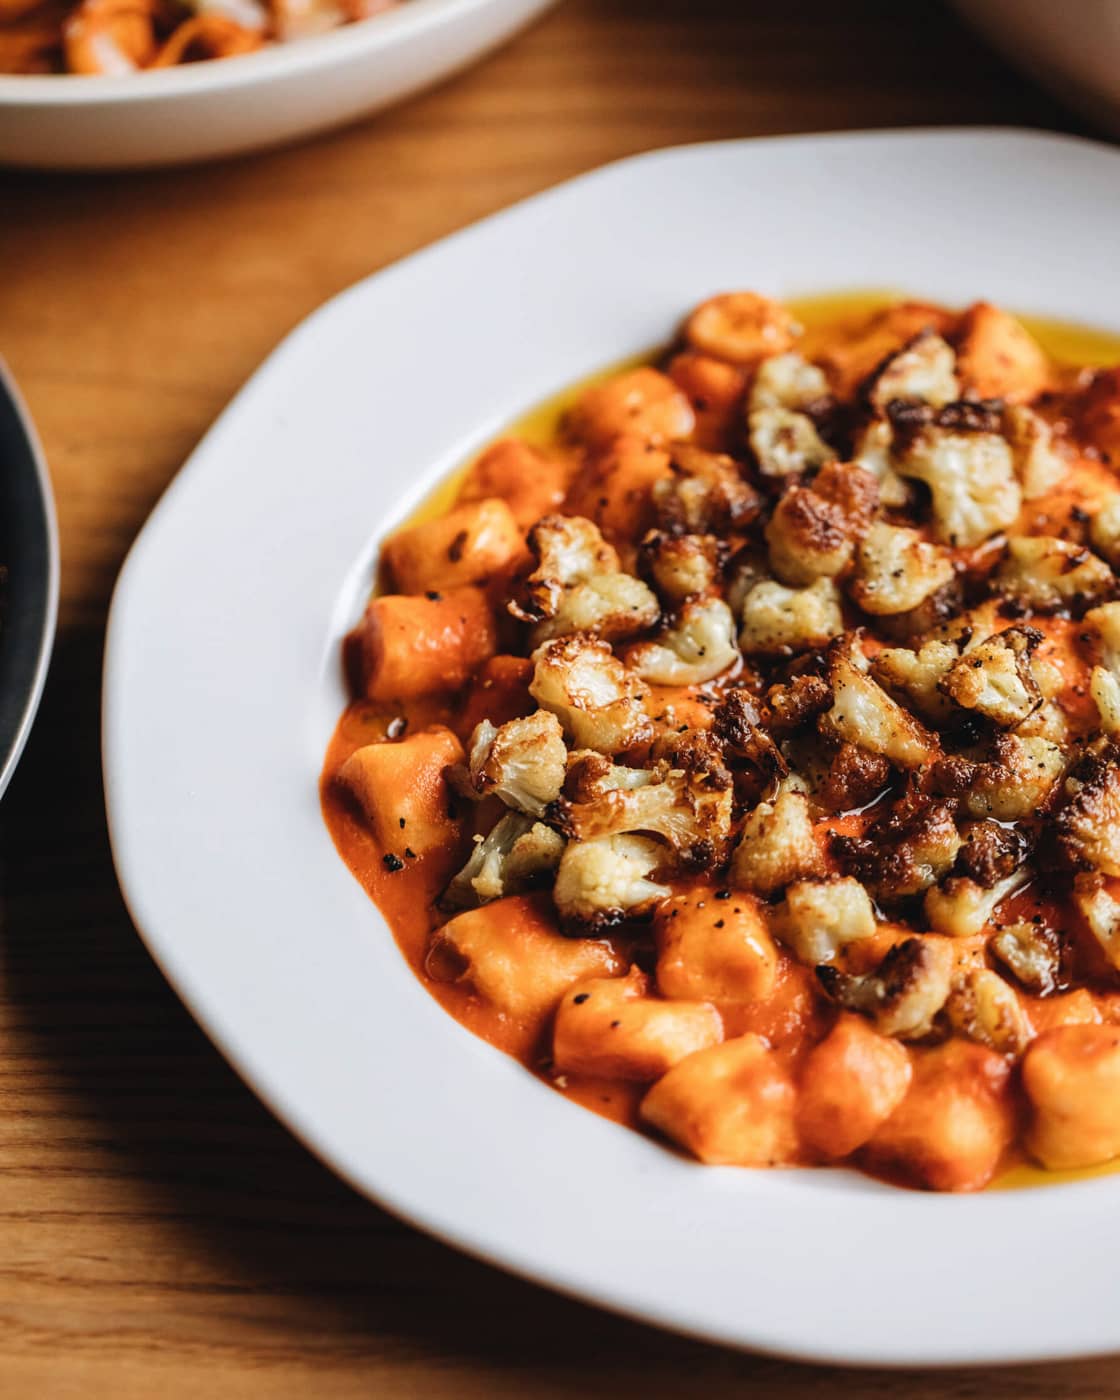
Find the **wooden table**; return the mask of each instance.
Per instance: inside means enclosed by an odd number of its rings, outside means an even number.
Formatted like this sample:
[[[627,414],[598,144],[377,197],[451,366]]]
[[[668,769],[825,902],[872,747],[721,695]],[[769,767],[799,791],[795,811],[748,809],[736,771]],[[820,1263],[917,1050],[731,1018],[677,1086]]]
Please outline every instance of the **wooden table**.
[[[221,407],[284,333],[326,297],[388,262],[511,201],[611,158],[673,142],[798,130],[947,122],[1027,123],[1068,128],[1072,121],[984,50],[937,3],[727,0],[571,0],[479,68],[393,113],[285,152],[179,172],[93,177],[0,175],[0,341],[40,424],[58,495],[64,555],[61,625],[49,686],[34,737],[0,813],[5,880],[0,1003],[0,1396],[8,1397],[238,1397],[760,1395],[1048,1397],[1120,1395],[1111,1363],[924,1377],[820,1371],[714,1349],[607,1316],[470,1261],[396,1222],[337,1182],[273,1120],[224,1063],[169,990],[134,933],[113,877],[103,817],[98,748],[99,674],[106,607],[120,561],[150,508]],[[897,1243],[868,1242],[884,1253],[884,1287],[897,1286],[911,1267]],[[983,1280],[955,1280],[963,1304]]]

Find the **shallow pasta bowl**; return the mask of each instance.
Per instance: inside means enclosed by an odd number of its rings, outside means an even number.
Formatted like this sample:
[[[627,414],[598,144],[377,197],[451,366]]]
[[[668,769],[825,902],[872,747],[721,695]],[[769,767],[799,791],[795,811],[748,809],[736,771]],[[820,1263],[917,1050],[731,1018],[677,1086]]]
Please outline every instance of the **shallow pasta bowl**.
[[[179,163],[235,154],[309,135],[389,105],[479,58],[550,5],[553,0],[408,0],[404,5],[365,21],[242,56],[116,76],[0,76],[0,163],[59,168],[115,168]]]
[[[1120,1177],[972,1197],[923,1196],[839,1170],[761,1171],[703,1168],[569,1103],[448,1017],[414,979],[381,917],[335,853],[318,810],[317,773],[344,696],[338,646],[371,581],[377,541],[441,476],[528,407],[594,370],[658,344],[683,311],[714,291],[749,285],[779,296],[885,286],[960,305],[983,296],[1023,311],[1120,328],[1120,296],[1111,277],[1120,204],[1120,154],[1093,144],[1037,134],[965,130],[734,142],[661,152],[605,168],[466,231],[359,285],[323,308],[285,341],[221,418],[163,500],[128,559],[113,602],[105,670],[105,772],[113,852],[131,912],[154,957],[224,1053],[299,1138],[346,1179],[397,1214],[465,1250],[558,1289],[700,1337],[802,1357],[886,1365],[972,1363],[1077,1355],[1120,1348],[1111,1282],[1120,1233]]]

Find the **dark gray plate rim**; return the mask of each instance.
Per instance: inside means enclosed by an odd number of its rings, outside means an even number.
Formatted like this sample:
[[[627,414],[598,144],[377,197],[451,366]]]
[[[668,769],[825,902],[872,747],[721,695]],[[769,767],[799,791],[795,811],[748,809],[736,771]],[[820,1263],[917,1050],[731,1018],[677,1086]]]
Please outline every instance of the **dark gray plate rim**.
[[[59,590],[59,544],[53,496],[45,459],[26,405],[4,361],[0,357],[0,564],[7,573],[0,595],[0,795],[6,789],[26,744],[45,684],[55,632]]]

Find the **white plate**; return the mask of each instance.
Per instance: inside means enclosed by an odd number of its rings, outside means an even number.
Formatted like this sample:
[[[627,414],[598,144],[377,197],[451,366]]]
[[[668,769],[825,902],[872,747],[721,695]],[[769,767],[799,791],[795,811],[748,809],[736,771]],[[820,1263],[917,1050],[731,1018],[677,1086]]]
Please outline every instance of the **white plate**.
[[[119,76],[0,76],[0,163],[59,168],[115,168],[195,161],[238,153],[309,135],[387,106],[477,59],[550,5],[553,0],[412,0],[383,15],[321,35],[270,47],[241,57]]]
[[[1047,135],[963,130],[732,142],[656,153],[606,168],[486,221],[374,277],[329,303],[286,340],[223,415],[162,501],[127,561],[113,603],[106,661],[104,755],[112,844],[129,907],[156,960],[232,1063],[305,1144],[354,1185],[405,1219],[470,1252],[569,1293],[697,1336],[801,1357],[888,1365],[989,1362],[1078,1355],[1120,1348],[1114,1278],[1120,1243],[1120,1178],[967,1198],[908,1193],[842,1170],[760,1171],[703,1168],[568,1102],[448,1017],[414,979],[373,905],[337,856],[320,817],[316,784],[325,746],[344,701],[338,646],[369,585],[376,541],[442,474],[528,406],[592,370],[659,342],[683,311],[709,292],[747,284],[779,295],[887,285],[958,303],[984,295],[1013,307],[1120,328],[1114,242],[1120,222],[1120,155],[1101,146]]]

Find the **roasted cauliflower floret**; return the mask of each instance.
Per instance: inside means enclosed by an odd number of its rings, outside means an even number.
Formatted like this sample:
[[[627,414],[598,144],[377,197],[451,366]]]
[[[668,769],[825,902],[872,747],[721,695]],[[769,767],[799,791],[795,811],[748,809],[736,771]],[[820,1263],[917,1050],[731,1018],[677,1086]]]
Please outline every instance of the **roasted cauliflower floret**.
[[[963,841],[958,860],[958,870],[985,888],[991,888],[1018,869],[1027,854],[1028,841],[1019,829],[988,819],[962,823],[961,831]]]
[[[1034,1041],[1023,1060],[1022,1083],[1032,1112],[1025,1141],[1031,1154],[1050,1170],[1085,1167],[1109,1161],[1120,1154],[1120,1027],[1113,1025],[1064,1025],[1046,1031]]]
[[[923,909],[931,927],[938,932],[954,938],[967,938],[981,933],[1002,901],[1024,885],[1032,877],[1028,867],[1021,867],[992,886],[986,887],[965,876],[952,876],[926,892]]]
[[[590,802],[610,792],[634,790],[656,780],[654,773],[647,769],[616,765],[608,757],[593,750],[573,750],[569,755],[563,792],[566,799],[575,802]]]
[[[1004,733],[997,736],[990,761],[977,762],[954,756],[936,762],[931,774],[931,790],[958,797],[967,815],[977,818],[990,817],[1000,821],[1017,821],[1046,807],[1066,769],[1067,761],[1063,747],[1042,736],[1021,736],[1015,733]]]
[[[671,449],[670,473],[653,483],[652,499],[658,523],[670,533],[714,533],[723,535],[748,524],[757,517],[761,507],[760,496],[744,478],[734,458],[723,454],[713,453],[685,443],[678,443]]]
[[[824,874],[824,862],[820,847],[815,836],[807,800],[803,794],[784,791],[772,802],[759,803],[746,819],[731,864],[731,880],[734,885],[765,895],[773,894],[795,881]]]
[[[652,445],[689,438],[695,425],[695,417],[687,398],[671,379],[651,367],[644,366],[616,375],[585,391],[568,415],[567,429],[575,439],[593,448],[608,447],[617,437],[636,435]]]
[[[534,672],[529,691],[541,706],[557,715],[567,734],[577,746],[613,754],[651,737],[652,727],[644,707],[649,692],[639,678],[616,658],[605,640],[578,635],[545,643],[533,653]]]
[[[582,517],[553,515],[542,518],[529,533],[529,545],[538,563],[525,583],[525,603],[513,602],[509,610],[517,617],[534,623],[532,645],[577,632],[592,632],[609,640],[631,636],[657,623],[660,609],[654,595],[644,582],[621,571],[617,552],[604,539],[596,524]]]
[[[666,861],[667,851],[660,843],[649,838],[628,834],[614,834],[583,842],[569,841],[560,860],[553,892],[556,907],[567,930],[578,933],[598,933],[626,920],[647,917],[672,890],[651,878]]]
[[[876,417],[869,420],[854,436],[852,456],[853,463],[874,477],[877,482],[881,501],[887,507],[898,508],[906,506],[911,499],[912,489],[896,471],[892,452],[894,435],[891,423],[884,417]]]
[[[906,1039],[920,1039],[930,1033],[934,1019],[944,1006],[949,996],[954,960],[952,945],[948,940],[934,936],[912,937],[892,947],[874,972],[862,975],[848,974],[831,965],[823,965],[817,968],[817,978],[827,994],[842,1007],[868,1017],[880,1033]]]
[[[708,534],[674,534],[653,530],[643,539],[640,552],[644,569],[662,598],[670,604],[678,604],[689,598],[707,594],[717,583],[726,548],[716,536]]]
[[[987,432],[953,432],[931,426],[919,431],[896,461],[900,473],[926,483],[932,495],[932,524],[937,541],[965,548],[974,546],[1015,522],[1022,504],[1022,492],[1015,474],[1011,448],[1000,435]]]
[[[938,740],[922,724],[893,700],[856,662],[857,653],[847,644],[833,647],[829,662],[829,677],[833,694],[833,705],[820,718],[821,731],[832,734],[870,752],[881,754],[902,768],[916,768],[932,761],[939,752]]]
[[[800,354],[790,352],[771,356],[759,365],[752,382],[748,402],[749,411],[771,408],[782,408],[802,411],[830,397],[826,376],[817,366],[806,361]]]
[[[1058,990],[1062,982],[1062,940],[1056,931],[1045,924],[1023,921],[1003,926],[990,938],[988,946],[991,952],[1028,992],[1037,997],[1047,996]]]
[[[1020,482],[1024,499],[1030,501],[1043,497],[1064,479],[1068,470],[1067,460],[1057,451],[1051,426],[1042,417],[1024,405],[1008,405],[1003,416],[1003,430],[1012,448],[1016,473]]]
[[[919,400],[937,407],[958,399],[960,395],[959,385],[955,371],[956,359],[953,349],[943,338],[930,328],[921,332],[885,361],[875,370],[864,388],[864,397],[874,407],[883,411],[893,401],[904,399]]]
[[[512,720],[497,728],[486,719],[477,725],[470,738],[467,770],[455,773],[459,790],[472,797],[497,796],[510,807],[536,817],[542,816],[548,804],[559,796],[564,780],[567,761],[567,752],[560,723],[555,714],[545,710],[539,710],[526,717]]]
[[[584,802],[559,801],[552,809],[553,818],[571,838],[586,842],[604,836],[633,832],[660,836],[669,844],[679,862],[691,867],[709,867],[724,860],[730,838],[732,811],[732,776],[722,763],[715,745],[709,746],[706,762],[698,744],[679,768],[661,759],[645,784],[628,789],[615,788]]]
[[[1079,611],[1105,601],[1116,592],[1116,580],[1107,564],[1086,548],[1054,537],[1038,536],[1018,536],[1009,541],[1007,555],[995,574],[995,587],[1002,596],[1037,612],[1054,612],[1067,609]]]
[[[828,399],[828,387],[823,373],[796,354],[784,354],[765,360],[758,369],[748,397],[748,438],[763,476],[780,477],[801,472],[829,461],[837,455],[820,436],[809,410]]]
[[[850,589],[854,601],[866,612],[879,616],[908,612],[951,581],[955,575],[952,562],[944,550],[923,540],[917,531],[878,521],[869,530],[858,550],[856,574]]]
[[[841,948],[850,943],[870,936],[875,932],[876,922],[871,901],[862,883],[852,878],[845,877],[828,880],[799,880],[787,886],[784,902],[772,913],[771,930],[803,963],[812,966],[832,962]]]
[[[937,726],[945,724],[952,715],[952,704],[941,689],[941,684],[959,659],[958,647],[946,641],[934,640],[925,643],[916,651],[906,648],[883,648],[870,660],[870,673],[881,686],[902,701],[928,723]]]
[[[953,868],[962,844],[953,816],[953,804],[909,792],[897,801],[860,836],[835,835],[832,839],[832,848],[843,868],[857,877],[883,902],[892,902],[922,893]]]
[[[743,604],[739,646],[747,655],[773,655],[817,649],[845,630],[839,592],[832,579],[820,578],[806,588],[789,588],[770,580],[757,583],[749,591]]]
[[[500,819],[485,838],[477,838],[468,862],[449,884],[440,901],[443,908],[460,908],[523,892],[540,879],[556,870],[564,848],[564,838],[549,827],[518,812],[510,812]]]
[[[637,644],[629,651],[628,664],[641,679],[654,684],[675,686],[699,684],[714,678],[740,659],[735,642],[735,623],[730,608],[721,598],[695,598],[685,602],[670,625],[655,639]]]
[[[790,311],[779,303],[757,293],[746,291],[720,294],[705,301],[690,314],[684,326],[684,336],[689,345],[706,354],[736,365],[752,365],[765,357],[780,355],[793,344],[801,329]]]
[[[784,583],[796,586],[806,585],[821,577],[834,577],[844,571],[851,559],[854,544],[843,511],[809,487],[793,485],[780,499],[765,530],[771,565],[775,573]]]
[[[811,1051],[804,1064],[799,1085],[798,1128],[809,1146],[829,1158],[843,1158],[865,1144],[901,1103],[910,1084],[912,1073],[909,1055],[901,1044],[874,1031],[859,1015],[841,1015],[830,1033]]]
[[[1084,778],[1079,774],[1066,782],[1067,792],[1073,789],[1073,796],[1054,818],[1053,829],[1059,863],[1067,869],[1096,872],[1108,876],[1120,876],[1120,772],[1115,753],[1109,752],[1094,762]]]
[[[1086,612],[1084,622],[1096,638],[1101,664],[1092,667],[1090,679],[1090,694],[1097,708],[1103,732],[1111,738],[1120,738],[1120,603],[1110,602]]]
[[[982,715],[1005,729],[1018,725],[1042,705],[1043,697],[1031,664],[1031,656],[1043,639],[1042,634],[1031,627],[1013,627],[985,641],[956,662],[942,681],[941,688],[957,705]]]
[[[1114,968],[1120,971],[1120,903],[1107,888],[1105,880],[1101,876],[1093,874],[1080,874],[1075,878],[1074,899],[1093,937],[1107,961]]]
[[[1020,1055],[1033,1036],[1033,1030],[1017,995],[998,973],[981,967],[963,970],[955,979],[945,1007],[947,1019],[954,1031],[965,1038],[987,1046],[1001,1054]]]
[[[762,475],[768,477],[781,477],[804,472],[835,458],[836,452],[821,438],[811,416],[789,409],[776,407],[752,410],[749,415],[748,439]]]

